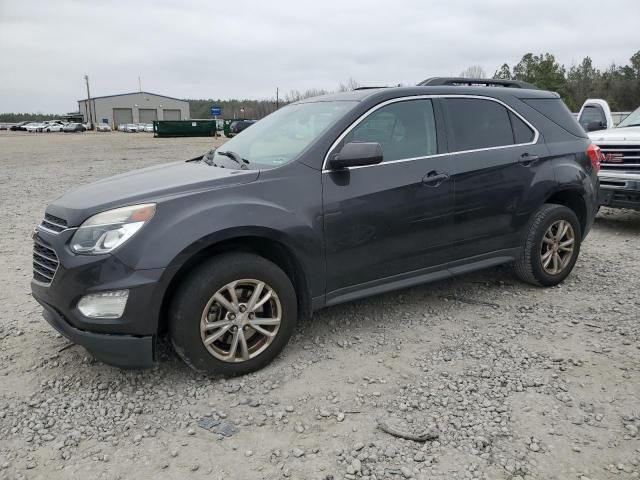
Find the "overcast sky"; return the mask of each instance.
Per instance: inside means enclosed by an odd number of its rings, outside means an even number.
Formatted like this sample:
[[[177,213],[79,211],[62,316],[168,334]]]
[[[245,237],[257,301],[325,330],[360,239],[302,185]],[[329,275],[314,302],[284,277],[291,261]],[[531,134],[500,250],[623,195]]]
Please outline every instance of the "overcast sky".
[[[183,98],[274,98],[276,86],[283,94],[293,89],[321,88],[333,89],[351,77],[364,85],[412,84],[431,76],[457,75],[469,65],[480,64],[490,76],[503,63],[516,64],[525,52],[551,52],[568,67],[589,54],[600,69],[613,62],[624,65],[635,51],[640,50],[640,0],[617,0],[610,2],[591,0],[485,0],[481,1],[375,0],[270,0],[225,0],[215,1],[157,0],[99,1],[77,0],[0,0],[0,112],[67,112],[77,110],[77,100],[86,97],[83,75],[90,75],[92,96],[138,91],[138,75],[145,91]]]

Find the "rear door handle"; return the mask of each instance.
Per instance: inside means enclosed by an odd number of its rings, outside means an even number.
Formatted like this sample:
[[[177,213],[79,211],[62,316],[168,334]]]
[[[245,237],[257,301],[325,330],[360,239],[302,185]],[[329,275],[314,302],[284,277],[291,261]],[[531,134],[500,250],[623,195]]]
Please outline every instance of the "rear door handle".
[[[531,165],[539,160],[539,156],[535,155],[531,155],[528,153],[523,153],[520,157],[519,163],[520,163],[524,166],[531,166]]]
[[[431,171],[423,177],[422,182],[425,186],[434,187],[438,186],[450,178],[448,174],[440,172],[435,171]]]

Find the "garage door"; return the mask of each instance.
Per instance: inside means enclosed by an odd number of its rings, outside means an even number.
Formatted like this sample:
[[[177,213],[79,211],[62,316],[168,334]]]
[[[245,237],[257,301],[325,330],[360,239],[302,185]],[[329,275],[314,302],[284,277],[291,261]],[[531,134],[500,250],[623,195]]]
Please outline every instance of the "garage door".
[[[123,124],[133,123],[133,117],[131,108],[113,108],[113,120],[116,126]]]
[[[139,123],[145,123],[143,124],[151,123],[157,120],[157,110],[155,109],[139,109]]]
[[[163,120],[181,120],[181,111],[178,109],[164,109],[163,112]]]

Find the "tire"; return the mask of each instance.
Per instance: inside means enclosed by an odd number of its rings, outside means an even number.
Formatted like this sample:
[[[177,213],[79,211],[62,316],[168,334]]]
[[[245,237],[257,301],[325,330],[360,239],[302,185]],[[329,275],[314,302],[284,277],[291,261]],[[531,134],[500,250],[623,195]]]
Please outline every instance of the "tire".
[[[561,283],[571,272],[578,258],[581,244],[582,234],[580,224],[576,215],[572,210],[564,206],[555,204],[545,204],[533,215],[525,233],[524,244],[514,266],[515,273],[523,281],[537,286],[550,287]],[[561,228],[568,224],[566,235],[557,241],[554,232],[555,227]],[[572,250],[568,253],[569,234],[572,234]],[[554,268],[555,264],[554,251],[558,254],[557,264],[558,268]],[[545,267],[546,259],[551,262]],[[547,256],[551,250],[550,260]]]
[[[169,334],[176,353],[193,369],[200,372],[230,376],[241,375],[261,369],[272,361],[286,345],[293,332],[297,318],[297,300],[295,290],[288,276],[276,265],[260,256],[247,253],[231,253],[215,257],[194,270],[181,282],[171,303],[169,311]],[[237,298],[237,317],[230,322],[230,315],[234,312],[212,297],[221,293],[230,305],[231,289],[226,287],[235,282],[233,290]],[[270,290],[272,296],[252,314],[248,309],[251,304],[251,295],[258,286],[250,282],[263,282],[264,286],[258,298],[258,305]],[[238,338],[233,362],[219,358],[231,353],[236,334]],[[249,322],[255,322],[263,330],[275,335],[267,336],[252,328]],[[279,318],[279,325],[261,324],[268,317]],[[225,325],[211,330],[203,329],[204,324],[215,325],[211,322]],[[205,341],[215,337],[224,330],[220,337],[206,346]],[[241,338],[245,338],[244,347]]]

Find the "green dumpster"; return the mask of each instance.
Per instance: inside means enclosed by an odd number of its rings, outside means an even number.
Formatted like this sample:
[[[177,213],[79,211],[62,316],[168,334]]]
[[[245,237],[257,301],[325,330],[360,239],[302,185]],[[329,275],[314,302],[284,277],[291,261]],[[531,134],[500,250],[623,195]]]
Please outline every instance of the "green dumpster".
[[[196,119],[194,120],[172,120],[154,121],[153,124],[154,137],[193,137],[214,136],[216,131],[216,120],[202,120]]]

